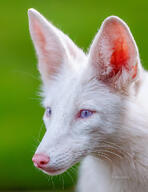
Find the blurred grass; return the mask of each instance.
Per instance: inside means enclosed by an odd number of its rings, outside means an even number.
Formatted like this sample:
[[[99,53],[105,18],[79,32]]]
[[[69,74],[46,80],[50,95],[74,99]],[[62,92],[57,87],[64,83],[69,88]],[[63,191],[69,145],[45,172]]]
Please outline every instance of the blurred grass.
[[[49,192],[49,191],[49,190],[22,190],[22,192]],[[73,189],[64,189],[64,191],[65,192],[73,192]],[[55,190],[57,191],[53,190],[55,191],[51,190],[50,189],[50,192],[58,192],[62,192],[63,190]],[[19,191],[15,190],[17,191],[14,192],[21,192]],[[7,192],[11,192],[9,191],[4,191]]]
[[[0,95],[0,167],[0,190],[9,189],[34,189],[67,188],[74,185],[76,181],[76,174],[71,172],[62,176],[50,178],[34,168],[31,161],[31,158],[44,132],[44,128],[42,120],[43,110],[40,106],[38,94],[40,82],[38,73],[36,67],[36,60],[34,51],[28,30],[27,8],[33,7],[39,11],[71,37],[79,46],[85,50],[87,50],[92,39],[103,20],[110,15],[117,15],[125,20],[129,25],[138,44],[143,65],[148,69],[148,56],[147,52],[148,38],[147,33],[148,35],[148,0],[140,0],[130,1],[126,0],[122,1],[112,0],[113,1],[86,0],[61,0],[27,0],[23,1],[17,0],[1,0],[0,5],[0,83],[1,88]]]

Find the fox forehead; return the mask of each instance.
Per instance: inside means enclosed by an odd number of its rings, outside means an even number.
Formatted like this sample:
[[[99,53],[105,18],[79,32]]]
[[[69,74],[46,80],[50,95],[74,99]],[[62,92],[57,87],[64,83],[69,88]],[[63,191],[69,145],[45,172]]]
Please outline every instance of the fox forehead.
[[[81,68],[79,71],[75,70],[67,70],[57,76],[56,79],[51,82],[49,82],[49,88],[47,85],[43,90],[44,99],[43,100],[43,105],[45,108],[49,106],[54,108],[60,111],[65,111],[69,109],[72,113],[74,109],[78,110],[83,109],[97,109],[101,111],[103,110],[103,106],[104,106],[110,103],[113,103],[112,100],[114,96],[105,85],[94,76],[91,68],[86,62],[86,67]],[[112,98],[110,97],[112,94]],[[96,104],[100,103],[100,105]]]
[[[55,79],[53,81],[49,82],[49,87],[47,84],[43,89],[44,100],[43,101],[43,106],[47,107],[47,106],[55,103],[56,105],[60,104],[60,103],[64,105],[64,103],[67,105],[74,102],[76,100],[77,100],[75,104],[77,103],[78,104],[82,97],[83,99],[86,94],[87,94],[88,97],[88,92],[90,92],[91,85],[93,84],[91,79],[92,77],[90,73],[90,70],[88,70],[89,67],[85,68],[87,67],[80,68],[82,67],[76,68],[74,66],[74,68],[63,70],[63,72],[57,75]]]

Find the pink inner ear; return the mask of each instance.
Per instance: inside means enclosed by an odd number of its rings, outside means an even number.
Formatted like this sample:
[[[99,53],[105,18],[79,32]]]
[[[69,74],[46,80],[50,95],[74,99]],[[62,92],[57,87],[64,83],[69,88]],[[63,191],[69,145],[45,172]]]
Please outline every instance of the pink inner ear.
[[[112,75],[117,75],[115,74],[120,73],[122,72],[122,68],[126,69],[128,73],[131,70],[133,70],[132,80],[133,79],[136,77],[137,73],[137,64],[132,66],[130,70],[130,67],[128,62],[130,58],[130,51],[127,43],[125,39],[121,37],[116,40],[115,39],[114,45],[113,52],[111,56],[110,62],[113,68],[112,73]]]
[[[112,69],[108,77],[110,78],[116,75],[117,74],[121,74],[123,69],[130,73],[132,70],[132,78],[135,78],[137,73],[137,66],[133,66],[136,64],[134,62],[132,67],[132,61],[133,61],[136,54],[136,51],[130,35],[128,31],[123,24],[119,21],[115,19],[107,21],[105,24],[103,32],[103,39],[105,36],[105,42],[107,39],[108,51],[110,50],[112,51],[111,54],[109,61],[110,65],[112,68]]]
[[[114,41],[114,43],[113,52],[111,56],[110,62],[113,68],[113,74],[115,75],[122,70],[122,66],[123,67],[128,71],[129,71],[128,61],[130,57],[129,54],[129,50],[126,40],[123,39],[125,38],[120,37]]]
[[[46,43],[45,36],[44,36],[42,31],[41,28],[41,27],[36,19],[34,19],[33,23],[32,21],[34,32],[35,32],[37,37],[38,37],[38,40],[37,40],[40,47],[40,48],[45,55],[46,53],[45,47]]]
[[[47,72],[51,74],[54,73],[55,73],[53,66],[52,68],[49,61],[49,58],[51,53],[46,50],[46,44],[47,44],[45,36],[38,21],[35,19],[34,18],[33,25],[34,31],[36,34],[37,39],[38,47],[40,51],[39,55],[41,56],[41,62],[43,62],[44,66],[43,65],[41,70],[41,66],[39,66],[41,71],[43,68],[45,71],[49,71]],[[44,64],[48,64],[48,68],[46,65]],[[52,57],[51,58],[52,60]]]
[[[36,46],[39,59],[39,69],[41,73],[47,74],[47,76],[53,74],[57,73],[57,69],[61,60],[62,60],[62,55],[61,50],[58,44],[57,39],[54,38],[53,32],[48,32],[44,25],[38,20],[36,18],[32,18],[32,28],[35,45]]]

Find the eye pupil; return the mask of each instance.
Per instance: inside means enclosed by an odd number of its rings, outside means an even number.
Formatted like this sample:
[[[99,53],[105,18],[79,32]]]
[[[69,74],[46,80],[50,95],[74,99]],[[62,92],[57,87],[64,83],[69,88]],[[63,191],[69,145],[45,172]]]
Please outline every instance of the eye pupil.
[[[80,118],[86,118],[92,115],[93,113],[93,111],[87,110],[81,110],[80,113]]]
[[[46,115],[48,118],[51,114],[51,108],[49,107],[47,107],[46,111]]]

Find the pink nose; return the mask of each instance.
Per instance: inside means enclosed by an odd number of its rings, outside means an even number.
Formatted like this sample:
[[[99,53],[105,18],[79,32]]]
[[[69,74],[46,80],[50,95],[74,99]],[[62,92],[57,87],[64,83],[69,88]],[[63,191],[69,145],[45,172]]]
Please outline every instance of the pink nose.
[[[49,162],[49,157],[47,155],[41,154],[35,154],[32,159],[32,161],[33,161],[35,166],[39,168],[41,168],[45,167],[45,164],[46,166]]]

